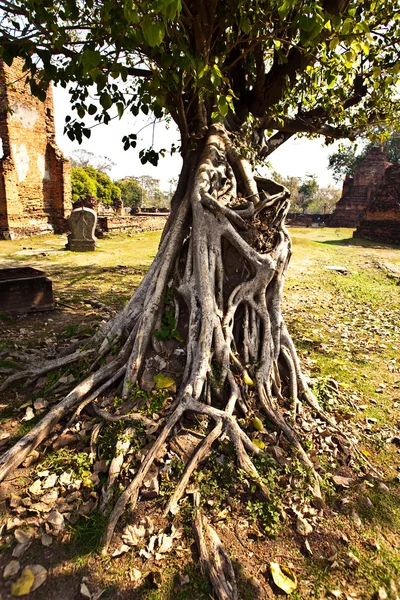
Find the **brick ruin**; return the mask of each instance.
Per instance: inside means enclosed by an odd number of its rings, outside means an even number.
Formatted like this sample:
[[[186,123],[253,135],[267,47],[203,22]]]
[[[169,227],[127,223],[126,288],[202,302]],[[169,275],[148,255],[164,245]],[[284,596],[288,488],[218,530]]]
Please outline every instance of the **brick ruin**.
[[[0,139],[2,147],[2,158],[0,158],[0,239],[12,239],[33,234],[65,232],[66,224],[65,218],[71,209],[71,195],[70,164],[56,145],[52,90],[49,88],[46,99],[43,103],[32,95],[22,70],[23,62],[16,58],[10,68],[0,60]]]
[[[383,183],[375,187],[369,203],[364,213],[362,220],[354,233],[354,237],[387,243],[400,244],[400,164],[388,166],[385,172]]]
[[[353,177],[347,175],[343,184],[342,196],[329,220],[329,227],[341,227],[356,228],[360,222],[376,187],[383,182],[386,170],[391,164],[388,160],[385,153],[379,148],[373,147],[368,153],[364,161],[355,172]]]

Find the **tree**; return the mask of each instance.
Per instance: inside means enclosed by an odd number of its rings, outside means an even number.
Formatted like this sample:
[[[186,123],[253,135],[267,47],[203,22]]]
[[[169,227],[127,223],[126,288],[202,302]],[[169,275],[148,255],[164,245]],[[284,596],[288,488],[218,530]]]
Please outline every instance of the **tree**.
[[[373,136],[373,141],[368,141],[361,138],[361,145],[344,145],[336,152],[330,155],[328,168],[332,171],[335,181],[342,182],[346,175],[353,175],[355,171],[362,163],[370,149],[377,145],[376,136]],[[397,134],[393,134],[389,138],[385,137],[380,140],[380,145],[387,155],[388,159],[391,163],[396,164],[400,162],[400,140]]]
[[[71,168],[71,183],[72,199],[74,203],[87,195],[96,196],[97,190],[96,181],[82,168]]]
[[[94,196],[100,201],[108,205],[112,204],[114,199],[121,197],[121,191],[119,187],[113,183],[111,179],[105,174],[92,167],[86,166],[88,167],[76,168],[72,168],[71,173],[72,199],[75,201],[89,194]]]
[[[137,180],[132,178],[127,177],[116,182],[116,185],[120,188],[121,192],[121,198],[125,206],[129,207],[134,208],[141,206],[142,200],[142,190]]]
[[[77,117],[68,119],[66,133],[73,140],[91,136],[86,116],[107,124],[115,116],[153,112],[156,120],[168,115],[179,127],[183,165],[157,256],[131,301],[90,340],[89,349],[96,349],[96,360],[89,375],[1,459],[0,478],[21,462],[65,414],[80,403],[103,393],[121,379],[123,396],[135,400],[136,386],[142,383],[152,360],[164,365],[155,378],[159,387],[175,384],[177,391],[157,427],[159,434],[128,486],[113,506],[103,543],[105,551],[128,503],[133,511],[143,482],[165,442],[173,436],[181,419],[197,413],[206,438],[197,448],[165,510],[177,512],[189,478],[223,433],[232,442],[240,468],[266,498],[269,492],[252,457],[262,454],[260,439],[252,442],[251,416],[262,417],[283,434],[311,476],[315,496],[320,495],[319,478],[301,442],[301,435],[284,414],[290,398],[296,411],[299,402],[308,403],[319,417],[335,426],[308,387],[281,311],[281,293],[292,249],[284,221],[289,208],[288,190],[277,183],[253,175],[252,166],[297,133],[325,136],[327,140],[356,137],[379,122],[388,126],[398,118],[399,100],[395,92],[399,76],[399,25],[397,1],[345,0],[250,0],[178,0],[107,2],[0,0],[4,13],[0,26],[3,59],[10,63],[15,55],[24,57],[32,91],[43,98],[50,79],[61,84],[71,83],[71,101]],[[216,594],[221,598],[237,598],[234,576],[228,556],[214,564],[212,557],[221,556],[222,549],[199,509],[194,520],[203,564],[208,565]],[[141,160],[157,164],[158,152],[153,148],[140,150]],[[46,371],[83,355],[79,352],[46,365]],[[123,138],[124,148],[137,147],[136,135],[128,134]],[[166,352],[174,344],[182,361],[178,366],[174,354]],[[100,108],[90,100],[93,93],[98,97]]]
[[[315,175],[307,175],[307,180],[302,183],[298,189],[297,205],[304,214],[307,209],[310,205],[314,199],[319,188]]]
[[[315,196],[312,202],[309,207],[309,212],[313,213],[330,214],[334,209],[341,196],[341,190],[340,190],[332,185],[329,185],[325,187],[320,187],[317,191]]]
[[[73,168],[93,167],[97,170],[106,173],[110,171],[116,164],[107,156],[96,155],[93,153],[83,149],[73,150],[71,157],[69,159]]]

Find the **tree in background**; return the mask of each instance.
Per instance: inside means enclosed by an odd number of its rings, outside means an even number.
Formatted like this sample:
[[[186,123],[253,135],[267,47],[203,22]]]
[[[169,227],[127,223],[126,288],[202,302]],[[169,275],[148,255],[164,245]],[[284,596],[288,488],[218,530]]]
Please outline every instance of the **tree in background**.
[[[346,175],[353,175],[355,171],[362,163],[370,149],[377,145],[376,141],[368,141],[362,138],[360,143],[356,145],[344,145],[336,152],[330,155],[328,168],[332,171],[333,177],[337,182],[342,182]],[[398,134],[394,134],[388,139],[383,139],[380,145],[382,150],[386,152],[389,161],[394,164],[400,163],[400,138]]]
[[[101,202],[107,205],[111,205],[114,199],[121,197],[121,190],[106,174],[101,172],[90,166],[71,168],[71,176],[72,196],[73,202],[89,194],[94,196]]]
[[[68,118],[66,135],[79,141],[91,134],[86,118],[107,124],[116,115],[153,112],[155,119],[170,117],[178,125],[183,165],[170,213],[155,260],[127,306],[85,344],[98,354],[90,372],[78,385],[0,459],[0,479],[24,460],[68,411],[74,410],[84,398],[94,400],[119,381],[123,397],[140,404],[137,386],[142,385],[152,360],[160,366],[153,383],[176,390],[166,400],[158,421],[146,425],[153,433],[145,457],[132,476],[126,474],[124,492],[120,494],[115,470],[102,497],[105,511],[111,510],[103,542],[104,553],[109,546],[119,519],[128,507],[133,514],[145,479],[185,418],[201,439],[174,493],[168,498],[164,512],[178,514],[190,478],[215,447],[217,440],[229,441],[249,490],[256,488],[267,504],[273,493],[267,483],[272,467],[254,430],[263,430],[261,417],[284,438],[308,475],[302,486],[320,499],[320,479],[305,449],[304,432],[294,416],[301,414],[300,402],[310,407],[314,415],[338,428],[309,389],[281,309],[282,292],[292,247],[284,219],[289,209],[288,190],[274,181],[254,176],[254,166],[295,134],[323,135],[328,140],[357,137],[380,121],[388,127],[398,119],[400,101],[395,88],[399,79],[400,25],[397,0],[374,1],[368,0],[169,0],[132,2],[0,0],[0,30],[2,58],[10,63],[15,55],[24,57],[32,91],[43,98],[50,79],[65,86],[71,82],[71,102],[77,116]],[[208,566],[217,597],[232,600],[238,597],[235,576],[229,557],[204,515],[205,498],[201,497],[193,518],[203,565]],[[154,147],[140,149],[141,160],[157,164],[158,151]],[[79,351],[46,364],[46,371],[79,358]],[[137,135],[128,132],[123,138],[124,148],[137,147]],[[92,95],[96,94],[100,105],[93,104]]]
[[[96,181],[86,172],[84,168],[71,168],[71,181],[72,201],[75,202],[87,195],[95,196],[96,198],[97,188]]]
[[[307,175],[307,179],[302,183],[298,189],[298,194],[297,198],[296,203],[302,213],[304,214],[306,210],[310,205],[314,199],[319,188],[316,177],[315,175]]]
[[[340,199],[341,195],[341,190],[337,188],[332,185],[329,185],[325,187],[318,187],[314,197],[311,203],[308,207],[308,211],[307,212],[311,213],[328,214],[332,213],[337,203]]]
[[[69,159],[73,168],[92,167],[101,172],[106,173],[112,169],[116,165],[109,157],[105,156],[98,155],[83,149],[78,149],[73,151]]]
[[[115,182],[121,191],[121,198],[124,204],[124,206],[132,208],[137,208],[141,206],[143,201],[143,193],[142,189],[139,183],[137,178],[130,177],[126,177],[122,179]],[[144,194],[146,194],[145,190]]]

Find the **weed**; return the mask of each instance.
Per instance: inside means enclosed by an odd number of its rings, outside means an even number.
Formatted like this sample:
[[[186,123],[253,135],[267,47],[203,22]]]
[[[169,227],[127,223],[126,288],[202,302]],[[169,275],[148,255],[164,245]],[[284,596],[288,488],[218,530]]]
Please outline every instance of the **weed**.
[[[157,340],[166,340],[175,339],[180,342],[184,341],[182,336],[176,328],[175,308],[173,295],[173,291],[169,289],[166,295],[164,306],[164,310],[163,315],[161,321],[161,326],[159,330],[157,328],[153,333]]]
[[[71,543],[78,554],[87,556],[94,553],[99,549],[101,541],[107,522],[107,517],[95,509],[90,515],[79,522],[72,528],[71,534]]]
[[[55,474],[59,474],[67,470],[71,470],[77,478],[80,478],[85,471],[91,471],[91,463],[89,455],[84,452],[77,452],[74,450],[66,448],[61,448],[47,455],[46,455],[37,468],[36,471],[48,470]]]
[[[249,500],[246,505],[246,509],[249,514],[249,520],[260,525],[264,533],[272,537],[277,534],[280,522],[280,513],[275,504],[266,500]]]

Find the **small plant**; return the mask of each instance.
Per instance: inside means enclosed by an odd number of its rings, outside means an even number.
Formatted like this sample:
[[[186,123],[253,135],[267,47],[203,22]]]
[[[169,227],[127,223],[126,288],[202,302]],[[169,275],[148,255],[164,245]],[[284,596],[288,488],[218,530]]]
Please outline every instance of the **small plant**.
[[[161,341],[175,339],[180,342],[185,341],[180,333],[176,328],[175,308],[174,304],[173,295],[172,289],[169,289],[166,295],[164,308],[164,312],[161,321],[161,325],[160,329],[156,329],[153,333],[156,338]]]
[[[270,536],[274,536],[277,534],[280,522],[280,513],[275,504],[264,500],[253,500],[247,502],[246,510],[249,514],[250,520],[255,523],[258,523],[265,533]]]
[[[56,474],[62,473],[67,470],[71,470],[75,475],[76,477],[80,478],[85,471],[91,471],[91,463],[89,455],[84,452],[77,452],[74,450],[66,448],[61,448],[46,456],[39,465],[36,470],[41,471],[47,469]]]

